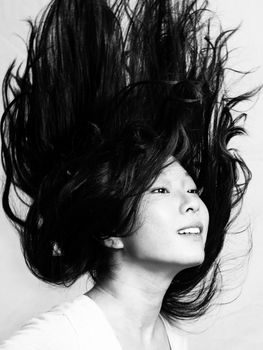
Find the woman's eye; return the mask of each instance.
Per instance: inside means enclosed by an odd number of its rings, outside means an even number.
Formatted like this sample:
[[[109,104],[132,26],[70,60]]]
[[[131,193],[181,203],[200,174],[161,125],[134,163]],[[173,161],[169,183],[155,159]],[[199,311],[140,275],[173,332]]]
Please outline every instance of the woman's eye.
[[[200,196],[202,194],[203,190],[203,188],[195,188],[197,189],[192,189],[187,191],[188,193],[192,193],[196,194]]]
[[[169,192],[166,188],[162,187],[158,188],[151,190],[151,193],[161,193],[159,194],[169,193]]]

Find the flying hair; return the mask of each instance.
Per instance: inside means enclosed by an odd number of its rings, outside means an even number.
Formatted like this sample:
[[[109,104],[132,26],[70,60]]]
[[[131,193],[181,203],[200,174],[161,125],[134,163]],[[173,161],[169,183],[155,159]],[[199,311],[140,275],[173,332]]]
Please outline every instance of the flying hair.
[[[228,55],[227,42],[236,30],[222,31],[214,39],[210,30],[213,19],[207,1],[185,0],[135,0],[132,8],[128,0],[116,0],[110,3],[105,0],[53,0],[35,21],[29,21],[30,33],[27,44],[27,57],[24,65],[16,66],[16,60],[10,65],[3,82],[4,112],[1,119],[2,161],[5,174],[2,202],[5,212],[18,231],[25,260],[32,273],[42,280],[52,284],[70,286],[81,276],[88,273],[96,283],[110,275],[114,268],[112,261],[113,250],[104,245],[104,239],[113,236],[126,236],[134,233],[134,226],[141,197],[161,172],[171,155],[188,171],[202,191],[201,197],[209,211],[210,221],[205,250],[205,259],[201,265],[184,270],[175,276],[164,297],[161,314],[172,323],[179,319],[196,318],[204,314],[217,290],[220,271],[219,256],[228,228],[235,217],[231,216],[232,209],[240,204],[251,177],[248,167],[237,151],[229,148],[229,143],[234,137],[246,133],[242,124],[245,114],[234,117],[233,109],[241,102],[255,95],[256,89],[235,97],[229,97],[224,85]],[[26,214],[22,215],[15,205],[14,198],[26,208]]]

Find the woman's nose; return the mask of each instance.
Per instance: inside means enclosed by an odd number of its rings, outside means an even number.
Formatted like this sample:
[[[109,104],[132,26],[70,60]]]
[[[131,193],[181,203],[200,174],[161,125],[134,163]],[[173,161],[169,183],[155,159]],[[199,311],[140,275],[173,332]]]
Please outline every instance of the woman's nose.
[[[199,211],[200,207],[200,198],[195,194],[188,193],[184,195],[181,205],[181,210],[182,214],[184,214],[190,212],[195,212]]]

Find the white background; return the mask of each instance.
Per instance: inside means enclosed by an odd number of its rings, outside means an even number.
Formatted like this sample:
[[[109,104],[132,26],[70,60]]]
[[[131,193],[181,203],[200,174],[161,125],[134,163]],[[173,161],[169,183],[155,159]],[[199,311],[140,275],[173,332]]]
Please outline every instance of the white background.
[[[185,329],[192,333],[189,336],[190,350],[222,350],[263,350],[263,268],[262,264],[263,246],[263,215],[262,211],[263,205],[263,116],[263,98],[262,93],[257,100],[253,100],[250,104],[242,105],[242,109],[247,109],[248,117],[247,124],[248,136],[238,139],[234,145],[239,148],[253,173],[253,179],[246,196],[242,213],[235,228],[239,228],[250,222],[253,239],[253,251],[247,268],[235,269],[242,259],[233,261],[234,271],[231,267],[231,260],[224,267],[230,271],[225,274],[224,285],[234,287],[224,294],[216,301],[226,302],[236,298],[232,303],[215,307],[204,318],[193,324],[185,323]],[[28,319],[48,309],[59,302],[73,298],[83,293],[91,287],[91,282],[82,277],[72,288],[52,287],[38,280],[30,274],[24,263],[16,233],[5,217],[1,208],[0,218],[0,341],[8,337]],[[224,29],[230,29],[241,24],[241,28],[230,41],[230,49],[235,48],[231,55],[231,67],[247,70],[255,67],[255,72],[243,80],[231,85],[233,91],[244,91],[263,83],[263,40],[261,36],[263,32],[262,12],[263,8],[262,1],[258,0],[212,0],[209,8],[216,11],[218,19],[222,22]],[[28,26],[22,20],[30,16],[34,16],[48,0],[0,0],[0,81],[2,81],[3,75],[12,59],[16,57],[22,58],[25,52],[22,38],[26,39]],[[230,253],[241,252],[245,242],[245,234],[228,238],[223,254],[225,258]]]

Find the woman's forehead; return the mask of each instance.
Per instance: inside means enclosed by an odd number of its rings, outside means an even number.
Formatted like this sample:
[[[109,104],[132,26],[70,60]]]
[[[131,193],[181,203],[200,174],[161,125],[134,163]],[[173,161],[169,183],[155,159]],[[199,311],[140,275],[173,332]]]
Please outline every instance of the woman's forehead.
[[[180,163],[180,162],[175,159],[173,156],[169,157],[165,164],[166,165],[162,170],[159,176],[160,177],[173,177],[171,178],[178,177],[190,177],[190,176],[184,168]]]

